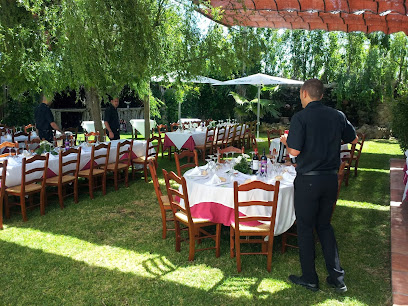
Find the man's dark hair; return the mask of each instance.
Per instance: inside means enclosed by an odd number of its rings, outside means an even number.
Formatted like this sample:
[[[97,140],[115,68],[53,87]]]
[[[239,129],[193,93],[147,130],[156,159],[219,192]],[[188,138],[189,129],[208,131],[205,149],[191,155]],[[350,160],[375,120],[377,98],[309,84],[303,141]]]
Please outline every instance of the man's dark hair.
[[[301,90],[306,91],[312,99],[316,100],[320,100],[321,99],[324,92],[324,88],[323,84],[320,80],[316,79],[312,79],[305,81],[301,88]]]

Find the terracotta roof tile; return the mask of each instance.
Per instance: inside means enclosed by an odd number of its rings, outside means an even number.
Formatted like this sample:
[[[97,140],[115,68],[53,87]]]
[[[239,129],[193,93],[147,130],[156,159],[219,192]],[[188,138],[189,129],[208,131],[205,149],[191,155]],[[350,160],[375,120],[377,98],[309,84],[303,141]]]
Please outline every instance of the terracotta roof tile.
[[[387,34],[402,31],[408,34],[408,0],[242,0],[211,0],[211,5],[217,7],[221,7],[224,12],[222,20],[218,22],[228,26],[239,25],[243,26],[281,28],[294,29],[324,29],[330,31],[343,31],[347,32],[360,31],[365,32],[382,31]],[[211,10],[207,10],[201,9],[201,13],[211,18]]]

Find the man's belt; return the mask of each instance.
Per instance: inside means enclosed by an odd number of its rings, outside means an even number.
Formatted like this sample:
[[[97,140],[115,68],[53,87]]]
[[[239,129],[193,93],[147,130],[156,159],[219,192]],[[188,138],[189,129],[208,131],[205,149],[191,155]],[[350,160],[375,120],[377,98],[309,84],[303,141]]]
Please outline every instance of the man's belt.
[[[322,170],[320,171],[311,171],[304,173],[300,174],[302,175],[311,176],[322,175],[337,174],[337,170]]]

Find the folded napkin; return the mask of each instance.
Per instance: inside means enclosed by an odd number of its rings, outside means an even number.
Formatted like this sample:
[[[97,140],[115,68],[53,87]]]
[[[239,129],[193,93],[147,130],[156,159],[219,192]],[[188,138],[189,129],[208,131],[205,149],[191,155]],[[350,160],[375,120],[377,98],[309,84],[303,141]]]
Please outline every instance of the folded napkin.
[[[297,175],[294,175],[288,172],[286,172],[282,174],[283,180],[290,183],[293,183],[296,176]]]
[[[196,167],[189,172],[189,175],[192,176],[201,176],[202,174],[200,168],[196,166]]]
[[[215,173],[212,178],[204,184],[207,185],[217,185],[222,183],[222,181],[220,177],[218,177]]]

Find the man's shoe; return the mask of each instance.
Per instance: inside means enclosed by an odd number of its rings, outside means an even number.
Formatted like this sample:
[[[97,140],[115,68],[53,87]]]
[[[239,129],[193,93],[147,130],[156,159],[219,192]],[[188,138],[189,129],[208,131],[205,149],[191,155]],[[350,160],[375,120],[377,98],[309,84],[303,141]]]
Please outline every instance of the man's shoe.
[[[339,283],[337,284],[332,280],[330,276],[329,275],[326,279],[328,285],[336,289],[334,290],[339,293],[343,293],[347,291],[347,288],[344,282],[343,283]]]
[[[319,290],[319,285],[317,284],[311,283],[307,283],[301,279],[302,278],[294,275],[290,275],[289,278],[290,281],[295,284],[298,285],[302,286],[309,290],[314,291],[314,292]]]

